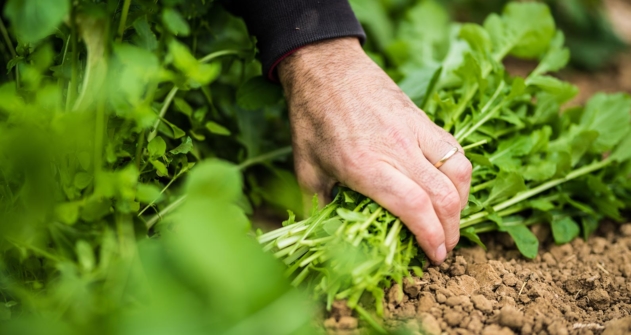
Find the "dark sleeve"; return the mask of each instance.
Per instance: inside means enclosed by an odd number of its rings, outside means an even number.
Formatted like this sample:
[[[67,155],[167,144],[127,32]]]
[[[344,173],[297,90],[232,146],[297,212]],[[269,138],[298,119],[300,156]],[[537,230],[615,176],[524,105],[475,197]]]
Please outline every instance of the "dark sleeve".
[[[347,0],[223,0],[224,5],[228,10],[244,19],[250,34],[256,37],[264,74],[271,80],[276,81],[275,67],[280,61],[299,48],[308,44],[327,39],[352,36],[358,37],[363,44],[365,38],[365,34],[360,24],[356,18]]]

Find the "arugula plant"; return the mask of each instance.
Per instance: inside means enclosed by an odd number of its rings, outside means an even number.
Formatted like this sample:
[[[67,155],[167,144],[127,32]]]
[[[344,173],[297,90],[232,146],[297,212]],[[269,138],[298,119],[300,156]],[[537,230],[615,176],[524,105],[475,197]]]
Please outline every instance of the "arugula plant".
[[[595,230],[599,221],[605,218],[622,221],[620,210],[631,207],[630,169],[631,163],[631,97],[626,94],[595,94],[584,107],[561,109],[577,92],[576,87],[549,74],[566,66],[570,53],[564,46],[564,35],[556,29],[548,8],[543,3],[508,3],[501,15],[490,14],[482,25],[472,24],[454,25],[445,28],[452,38],[444,49],[442,61],[434,56],[415,59],[399,50],[396,59],[409,59],[398,68],[417,68],[413,73],[427,83],[419,87],[412,85],[420,80],[411,74],[401,80],[400,84],[433,120],[455,136],[474,165],[469,203],[461,215],[461,235],[484,248],[478,234],[491,231],[505,232],[511,236],[524,257],[535,258],[540,243],[527,226],[536,223],[549,223],[556,243],[567,243],[582,233],[585,239]],[[259,235],[258,240],[286,264],[294,285],[305,283],[319,296],[325,296],[329,308],[334,299],[347,299],[348,304],[377,327],[366,308],[374,302],[377,315],[383,314],[383,288],[394,282],[400,283],[413,273],[420,277],[424,258],[411,234],[399,220],[372,200],[347,189],[343,189],[334,201],[305,220],[296,222],[293,214],[283,228]],[[525,78],[508,76],[501,62],[507,55],[539,60],[538,66]],[[427,44],[416,48],[428,50],[440,48],[430,38]]]
[[[10,0],[2,3],[0,22],[0,59],[6,60],[6,69],[0,77],[0,328],[4,334],[38,333],[83,334],[87,333],[128,334],[142,331],[233,334],[264,332],[279,334],[309,334],[312,313],[302,294],[289,286],[278,263],[246,235],[252,209],[263,204],[300,209],[291,194],[299,194],[293,177],[281,161],[288,155],[289,134],[279,87],[262,80],[260,65],[254,58],[254,46],[242,22],[207,0],[124,0]]]

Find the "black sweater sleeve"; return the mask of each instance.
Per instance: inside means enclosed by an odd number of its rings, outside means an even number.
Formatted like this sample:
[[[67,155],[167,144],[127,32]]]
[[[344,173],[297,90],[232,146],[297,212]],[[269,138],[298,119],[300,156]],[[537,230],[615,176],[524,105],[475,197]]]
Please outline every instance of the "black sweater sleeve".
[[[353,36],[359,38],[362,43],[365,39],[365,34],[360,24],[356,18],[347,0],[223,0],[224,5],[228,10],[244,19],[250,34],[256,36],[264,75],[271,80],[275,80],[275,66],[286,56],[304,45],[327,39]]]

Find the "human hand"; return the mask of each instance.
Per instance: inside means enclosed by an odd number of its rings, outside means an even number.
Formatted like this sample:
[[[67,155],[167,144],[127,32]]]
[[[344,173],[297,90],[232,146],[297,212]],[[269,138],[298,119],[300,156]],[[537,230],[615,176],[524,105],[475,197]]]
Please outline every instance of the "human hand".
[[[297,51],[279,64],[278,73],[288,101],[296,170],[299,183],[306,191],[318,194],[321,199],[329,201],[332,187],[339,182],[371,198],[399,217],[416,237],[419,244],[433,263],[440,264],[459,241],[460,211],[467,205],[472,167],[455,138],[432,122],[364,52],[356,38],[341,38],[308,45]],[[460,150],[438,169],[433,165],[455,146]]]

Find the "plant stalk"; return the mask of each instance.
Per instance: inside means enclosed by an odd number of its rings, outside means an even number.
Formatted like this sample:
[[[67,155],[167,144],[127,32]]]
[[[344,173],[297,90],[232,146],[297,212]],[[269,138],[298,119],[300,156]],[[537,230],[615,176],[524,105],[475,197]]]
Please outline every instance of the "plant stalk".
[[[12,57],[14,58],[18,57],[16,52],[5,25],[1,17],[0,18],[0,33],[1,33],[10,52]]]
[[[124,5],[123,3],[123,8],[119,25],[118,32],[118,36],[117,40],[118,42],[122,42],[124,32],[127,19],[130,5],[131,4],[131,0],[125,0]]]
[[[606,159],[605,160],[588,165],[571,172],[565,177],[555,179],[542,184],[530,190],[520,194],[518,194],[512,198],[494,206],[493,205],[493,210],[497,212],[509,207],[545,191],[553,187],[600,169],[606,166],[613,161]],[[490,213],[483,211],[461,219],[460,224],[460,229],[473,225],[476,220],[481,218],[485,218]]]

